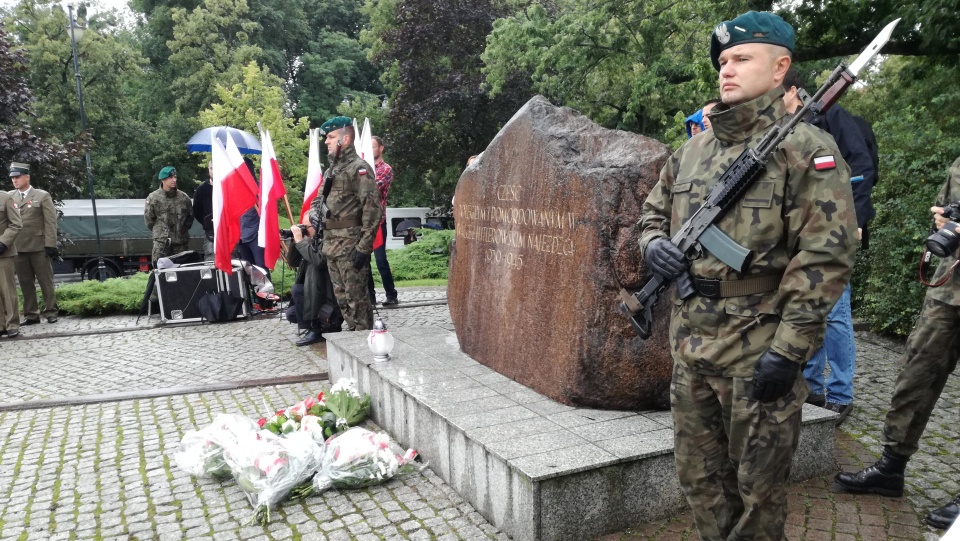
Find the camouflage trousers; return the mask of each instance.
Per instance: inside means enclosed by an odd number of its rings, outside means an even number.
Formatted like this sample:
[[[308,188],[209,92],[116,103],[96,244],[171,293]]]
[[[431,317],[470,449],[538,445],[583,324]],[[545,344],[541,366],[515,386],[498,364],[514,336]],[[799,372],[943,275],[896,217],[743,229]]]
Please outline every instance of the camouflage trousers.
[[[786,512],[786,483],[794,453],[799,442],[801,410],[809,389],[801,372],[790,392],[778,401],[766,403],[752,400],[752,378],[731,378],[698,374],[675,362],[671,388],[671,407],[674,424],[676,467],[681,488],[692,510],[700,537],[705,541],[783,541]]]
[[[151,256],[151,260],[155,267],[157,260],[161,257],[168,257],[189,249],[188,243],[171,243],[165,250],[165,241],[154,239],[153,247]]]
[[[898,454],[909,456],[918,451],[918,444],[933,410],[946,384],[947,378],[955,369],[960,358],[960,306],[953,306],[928,297],[925,301],[921,314],[907,341],[906,348],[901,360],[904,365],[896,380],[890,408],[886,416],[881,442]]]
[[[353,267],[352,254],[334,257],[327,256],[328,268],[336,299],[348,327],[352,330],[368,330],[373,328],[373,311],[370,301],[367,286],[367,269],[363,268],[358,270]]]

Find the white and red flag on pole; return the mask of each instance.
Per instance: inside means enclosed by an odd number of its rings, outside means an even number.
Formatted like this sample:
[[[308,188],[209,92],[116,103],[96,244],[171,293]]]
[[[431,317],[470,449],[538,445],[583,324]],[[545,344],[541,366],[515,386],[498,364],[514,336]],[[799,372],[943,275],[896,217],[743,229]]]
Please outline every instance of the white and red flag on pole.
[[[215,137],[212,144],[213,194],[213,212],[215,255],[215,267],[231,275],[232,272],[231,255],[234,247],[240,238],[240,216],[256,204],[258,191],[255,180],[246,165],[233,139],[228,134],[226,149]]]
[[[309,148],[307,174],[304,191],[303,203],[300,215],[300,223],[302,223],[304,218],[309,211],[312,203],[319,193],[323,180],[323,174],[320,161],[319,138],[319,129],[310,129],[310,144]]]
[[[280,253],[279,222],[278,203],[286,194],[269,131],[263,131],[261,135],[262,147],[260,177],[260,221],[258,235],[258,245],[264,248],[264,265],[270,270],[274,269]]]

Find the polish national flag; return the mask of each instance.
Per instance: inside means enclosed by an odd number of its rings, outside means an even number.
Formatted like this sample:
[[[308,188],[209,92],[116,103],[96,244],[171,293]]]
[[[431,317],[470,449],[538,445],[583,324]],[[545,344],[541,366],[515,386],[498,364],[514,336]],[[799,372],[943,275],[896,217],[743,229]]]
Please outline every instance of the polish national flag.
[[[215,255],[215,267],[231,275],[232,272],[232,250],[240,238],[240,216],[256,204],[258,191],[255,180],[246,165],[233,139],[228,134],[226,148],[214,137],[211,147],[212,152],[213,186],[213,212]]]
[[[309,211],[313,200],[318,196],[323,180],[323,174],[320,161],[319,138],[319,129],[310,129],[310,142],[308,158],[308,165],[307,174],[304,191],[303,203],[300,215],[300,223],[302,223],[304,218]]]
[[[258,235],[258,245],[264,248],[264,265],[270,270],[274,270],[280,251],[278,201],[286,195],[286,191],[281,176],[269,131],[261,132],[262,150],[260,175],[260,221]]]

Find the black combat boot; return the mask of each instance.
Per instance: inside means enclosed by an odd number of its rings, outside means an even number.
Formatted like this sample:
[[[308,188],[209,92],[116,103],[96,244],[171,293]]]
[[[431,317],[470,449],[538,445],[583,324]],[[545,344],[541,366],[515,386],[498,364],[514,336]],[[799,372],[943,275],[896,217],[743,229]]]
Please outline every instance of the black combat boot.
[[[835,482],[842,490],[855,493],[871,493],[889,497],[902,497],[904,488],[904,472],[909,457],[897,454],[888,447],[884,447],[883,453],[880,459],[873,465],[855,473],[844,472],[838,473],[835,477]]]
[[[926,516],[926,523],[931,526],[943,530],[949,529],[960,514],[960,494],[957,497],[940,508],[932,511]]]

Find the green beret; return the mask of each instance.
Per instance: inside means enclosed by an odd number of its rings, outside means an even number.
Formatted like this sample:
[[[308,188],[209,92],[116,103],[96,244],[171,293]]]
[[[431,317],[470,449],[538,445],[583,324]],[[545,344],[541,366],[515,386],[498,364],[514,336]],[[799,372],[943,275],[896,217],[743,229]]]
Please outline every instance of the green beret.
[[[10,166],[9,173],[9,177],[14,177],[22,175],[30,175],[30,168],[29,164],[22,163],[18,162],[12,162]]]
[[[353,122],[351,118],[344,116],[338,116],[327,120],[320,128],[320,130],[324,135],[347,126],[352,126]]]
[[[172,166],[166,166],[159,171],[158,178],[159,180],[163,180],[176,175],[176,169]]]
[[[710,51],[711,60],[715,69],[720,70],[719,57],[720,53],[727,48],[746,43],[765,43],[784,47],[793,52],[795,43],[795,33],[793,28],[780,17],[768,12],[749,11],[730,21],[724,21],[717,26],[711,36]]]

